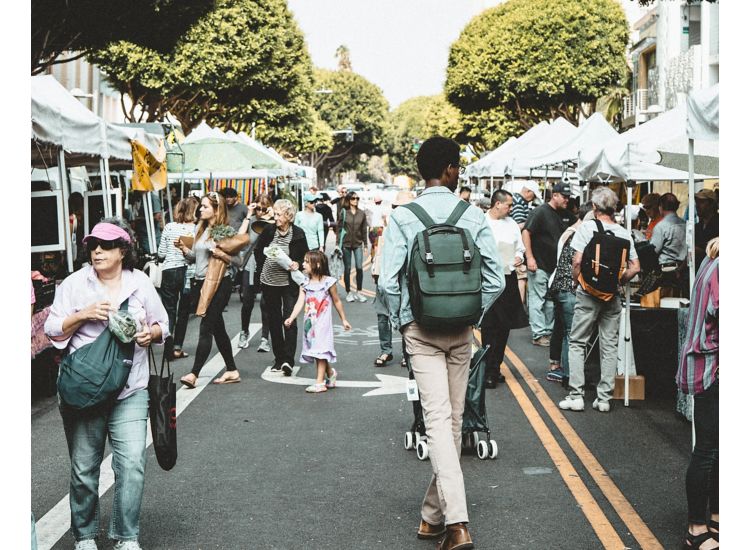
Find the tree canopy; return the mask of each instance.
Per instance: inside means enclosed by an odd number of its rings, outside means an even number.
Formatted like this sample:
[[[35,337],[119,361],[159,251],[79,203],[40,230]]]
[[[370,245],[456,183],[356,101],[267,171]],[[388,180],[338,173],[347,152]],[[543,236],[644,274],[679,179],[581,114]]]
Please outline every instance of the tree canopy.
[[[127,117],[136,120],[138,110],[142,110],[140,118],[150,121],[163,119],[167,112],[173,115],[187,132],[204,120],[218,128],[250,131],[254,124],[258,135],[269,144],[301,152],[308,152],[327,148],[332,143],[312,107],[312,64],[301,32],[283,0],[218,0],[216,8],[194,24],[169,52],[163,53],[126,41],[119,41],[91,55],[91,60],[102,68],[108,79],[118,91],[129,94],[134,104]]]
[[[450,50],[445,89],[448,99],[464,113],[465,131],[468,135],[481,136],[484,146],[503,141],[518,130],[529,128],[541,120],[562,116],[577,123],[581,104],[591,104],[613,86],[624,81],[627,71],[625,52],[629,39],[629,27],[622,7],[613,0],[511,0],[480,14],[468,24]],[[481,126],[489,122],[496,129],[491,132]]]
[[[320,118],[334,132],[333,147],[330,151],[315,158],[312,163],[318,168],[319,178],[324,179],[328,177],[347,161],[358,158],[360,154],[377,155],[385,152],[386,143],[386,121],[388,105],[381,90],[362,76],[349,70],[332,71],[318,68],[315,72],[315,89],[328,92],[314,94],[314,106]],[[352,130],[352,135],[345,131]]]
[[[405,174],[419,179],[416,163],[416,152],[420,143],[433,135],[440,135],[461,141],[462,135],[461,113],[447,101],[444,95],[439,94],[434,96],[423,96],[411,98],[399,105],[396,109],[389,113],[388,122],[388,147],[391,172],[395,174]]]
[[[77,52],[80,57],[94,50],[102,48],[113,41],[126,40],[159,51],[168,51],[193,23],[214,8],[216,0],[133,0],[126,2],[115,0],[31,0],[31,75],[41,73],[50,65],[61,61],[56,59],[64,52]]]

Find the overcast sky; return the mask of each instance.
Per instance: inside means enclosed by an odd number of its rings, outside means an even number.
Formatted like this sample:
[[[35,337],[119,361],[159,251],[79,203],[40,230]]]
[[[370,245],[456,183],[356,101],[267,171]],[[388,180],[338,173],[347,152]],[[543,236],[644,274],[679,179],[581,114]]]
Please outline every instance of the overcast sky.
[[[336,69],[335,50],[341,44],[350,48],[353,70],[380,87],[392,109],[410,97],[436,94],[442,91],[450,46],[470,19],[488,8],[500,4],[501,0],[288,0],[288,4],[305,36],[313,62],[318,67]],[[633,7],[639,11],[635,0],[622,0],[632,22],[637,15]]]

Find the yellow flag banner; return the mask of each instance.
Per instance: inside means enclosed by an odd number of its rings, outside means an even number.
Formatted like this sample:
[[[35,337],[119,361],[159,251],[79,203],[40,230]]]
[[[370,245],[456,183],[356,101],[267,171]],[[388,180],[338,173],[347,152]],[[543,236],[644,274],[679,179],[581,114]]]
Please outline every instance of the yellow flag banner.
[[[135,191],[147,191],[160,190],[165,188],[167,184],[167,168],[165,161],[160,162],[139,142],[134,139],[131,143],[133,160],[133,166],[132,189]]]

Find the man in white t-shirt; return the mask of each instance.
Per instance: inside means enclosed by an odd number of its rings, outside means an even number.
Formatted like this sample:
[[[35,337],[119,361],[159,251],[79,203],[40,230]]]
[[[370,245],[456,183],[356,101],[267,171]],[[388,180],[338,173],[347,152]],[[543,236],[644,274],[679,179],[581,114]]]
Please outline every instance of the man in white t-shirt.
[[[376,194],[373,198],[373,203],[365,207],[365,211],[369,229],[368,234],[368,238],[370,245],[371,262],[373,260],[376,252],[378,238],[382,235],[386,222],[387,212],[383,204],[382,197]]]
[[[563,410],[583,411],[585,407],[584,398],[584,366],[586,346],[596,326],[598,330],[599,338],[601,375],[597,390],[597,397],[593,402],[593,407],[601,412],[609,412],[617,366],[617,354],[619,335],[620,315],[622,307],[618,293],[607,302],[592,295],[578,285],[576,292],[576,301],[569,339],[570,394],[558,404]],[[620,280],[622,284],[627,284],[640,270],[640,265],[632,238],[628,231],[614,221],[614,215],[618,200],[617,195],[608,187],[599,187],[593,191],[591,198],[595,218],[601,222],[605,230],[630,242],[627,266]],[[581,268],[583,253],[586,246],[592,239],[597,226],[595,220],[589,220],[580,225],[571,242],[574,253],[572,271],[573,281],[577,284]]]
[[[486,355],[486,378],[485,387],[494,388],[506,379],[499,371],[499,366],[503,360],[509,333],[512,328],[518,328],[517,319],[523,315],[523,308],[517,282],[516,268],[523,263],[525,248],[519,226],[509,214],[511,209],[513,198],[509,191],[499,190],[493,193],[486,216],[496,244],[498,264],[502,268],[505,279],[505,291],[486,314],[481,326],[482,344],[491,346]]]

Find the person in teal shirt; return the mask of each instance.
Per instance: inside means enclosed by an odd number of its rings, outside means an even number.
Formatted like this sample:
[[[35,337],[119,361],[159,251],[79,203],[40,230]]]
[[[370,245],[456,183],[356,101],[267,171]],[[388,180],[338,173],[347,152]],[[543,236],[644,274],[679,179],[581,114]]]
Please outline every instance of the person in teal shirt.
[[[311,193],[305,193],[303,199],[305,209],[300,211],[295,215],[294,224],[301,228],[305,233],[309,249],[324,252],[325,246],[325,236],[322,215],[316,212],[315,207],[315,202],[319,200],[319,196]]]

